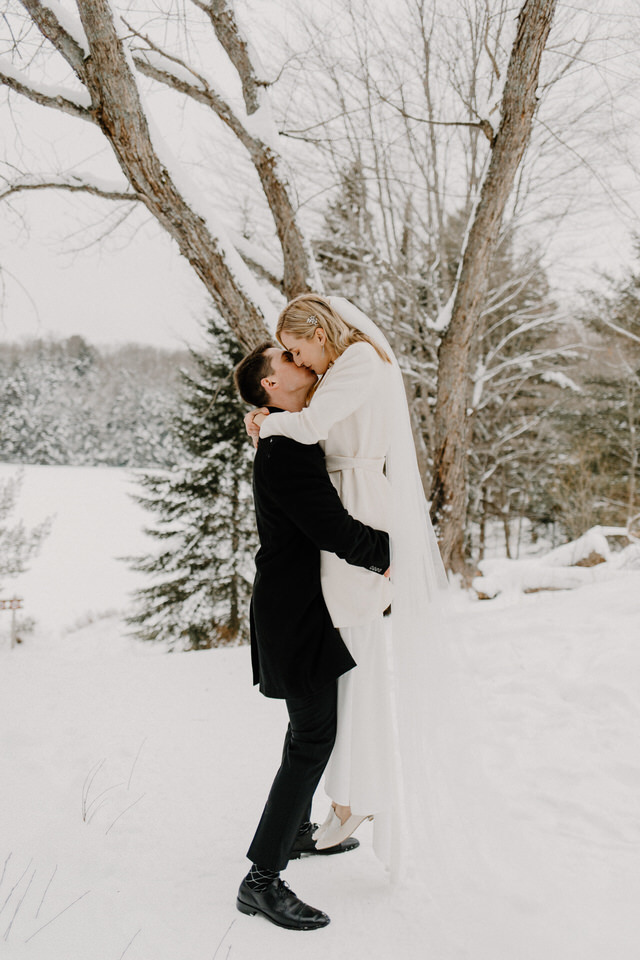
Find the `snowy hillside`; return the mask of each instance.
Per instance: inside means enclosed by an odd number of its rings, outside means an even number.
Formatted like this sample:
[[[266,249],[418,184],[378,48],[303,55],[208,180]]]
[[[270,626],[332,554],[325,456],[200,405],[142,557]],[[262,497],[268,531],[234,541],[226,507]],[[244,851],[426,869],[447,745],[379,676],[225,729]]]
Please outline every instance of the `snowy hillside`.
[[[13,651],[8,645],[8,613],[0,621],[0,944],[9,960],[264,960],[389,960],[636,960],[640,946],[640,701],[640,571],[627,571],[612,580],[573,590],[480,602],[458,597],[455,641],[488,707],[488,724],[470,733],[494,785],[508,805],[512,822],[504,827],[503,861],[514,830],[537,855],[525,863],[511,857],[509,890],[488,885],[475,901],[444,902],[436,890],[392,888],[372,852],[367,828],[361,831],[362,848],[343,857],[293,862],[285,874],[294,890],[333,918],[327,929],[306,933],[284,931],[235,911],[235,892],[248,864],[244,857],[277,765],[286,721],[283,707],[252,690],[247,648],[170,655],[129,638],[119,616],[138,578],[114,558],[144,549],[143,514],[126,496],[132,482],[125,471],[92,468],[28,467],[20,505],[28,524],[56,513],[52,534],[28,575],[5,585],[2,596],[23,595],[26,614],[38,618],[37,631]],[[326,799],[319,795],[314,814],[324,818]],[[0,480],[15,469],[3,466]]]

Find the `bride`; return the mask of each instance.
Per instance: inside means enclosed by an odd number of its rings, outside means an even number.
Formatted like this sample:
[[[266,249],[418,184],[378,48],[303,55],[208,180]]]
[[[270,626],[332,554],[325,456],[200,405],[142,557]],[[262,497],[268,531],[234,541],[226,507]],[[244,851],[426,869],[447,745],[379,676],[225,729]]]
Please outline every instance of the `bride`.
[[[260,437],[283,435],[304,444],[322,443],[328,471],[345,507],[359,520],[390,532],[392,584],[370,572],[354,568],[330,553],[321,555],[322,589],[331,617],[359,666],[339,679],[337,740],[325,777],[325,789],[333,802],[326,820],[315,835],[319,849],[341,842],[367,817],[374,817],[374,851],[396,876],[404,863],[410,822],[413,848],[421,828],[438,822],[434,806],[444,799],[438,784],[444,756],[449,750],[441,709],[450,694],[438,628],[438,598],[447,582],[427,510],[417,464],[406,397],[399,366],[384,335],[364,313],[344,299],[305,293],[290,302],[279,317],[276,335],[297,364],[311,368],[320,377],[306,409],[270,417],[264,411],[247,415],[260,429]],[[382,616],[391,603],[390,631]],[[427,846],[433,856],[436,838],[433,830]]]

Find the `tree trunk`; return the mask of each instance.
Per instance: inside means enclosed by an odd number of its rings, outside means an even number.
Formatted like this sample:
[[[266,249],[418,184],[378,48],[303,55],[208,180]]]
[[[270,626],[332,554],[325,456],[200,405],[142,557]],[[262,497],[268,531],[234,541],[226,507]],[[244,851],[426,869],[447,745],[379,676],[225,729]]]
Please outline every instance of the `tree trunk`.
[[[486,508],[483,496],[482,505],[482,511],[479,522],[479,543],[478,564],[484,559],[486,544],[486,529],[487,517]]]
[[[630,455],[629,478],[627,496],[627,526],[634,520],[636,495],[636,476],[638,468],[638,440],[636,426],[637,411],[636,406],[637,402],[636,387],[629,374],[630,381],[627,390],[627,418],[629,426],[629,443]]]
[[[156,151],[140,99],[135,78],[115,27],[110,7],[105,0],[79,0],[78,7],[90,48],[90,57],[85,61],[86,85],[90,93],[96,121],[111,144],[124,174],[150,211],[173,238],[208,290],[216,306],[243,345],[249,348],[269,336],[261,312],[241,284],[228,262],[228,252],[223,250],[203,219],[188,205]]]
[[[465,467],[470,433],[467,415],[469,388],[469,364],[472,336],[481,312],[491,258],[497,242],[502,216],[529,138],[535,106],[541,57],[549,34],[556,0],[526,0],[519,14],[517,35],[511,52],[501,107],[501,124],[492,142],[490,161],[466,245],[456,288],[451,320],[439,348],[439,366],[435,421],[436,436],[434,470],[431,494],[433,520],[436,526],[445,565],[454,571],[466,573],[464,538],[467,504],[467,481]]]
[[[507,559],[512,559],[510,544],[511,530],[510,519],[508,513],[503,513],[502,517],[505,545],[505,555]]]

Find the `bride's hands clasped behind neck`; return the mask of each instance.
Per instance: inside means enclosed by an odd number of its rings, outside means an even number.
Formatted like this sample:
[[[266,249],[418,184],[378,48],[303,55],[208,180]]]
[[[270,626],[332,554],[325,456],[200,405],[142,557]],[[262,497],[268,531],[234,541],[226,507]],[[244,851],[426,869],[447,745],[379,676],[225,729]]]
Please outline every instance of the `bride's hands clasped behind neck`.
[[[261,407],[252,410],[244,416],[244,421],[247,434],[251,437],[254,447],[257,448],[259,437],[260,427],[265,418],[269,415],[269,410],[265,407]]]

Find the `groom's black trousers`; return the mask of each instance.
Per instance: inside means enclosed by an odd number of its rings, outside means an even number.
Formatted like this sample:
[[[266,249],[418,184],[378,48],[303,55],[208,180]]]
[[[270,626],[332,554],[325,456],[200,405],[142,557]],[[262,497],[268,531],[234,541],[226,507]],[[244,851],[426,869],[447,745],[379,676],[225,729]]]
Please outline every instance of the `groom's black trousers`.
[[[334,680],[330,685],[307,697],[285,700],[290,720],[285,739],[281,765],[276,775],[258,827],[247,855],[252,862],[263,868],[279,871],[287,866],[291,850],[301,824],[310,818],[312,798],[332,751],[336,735],[337,711],[337,685]]]

